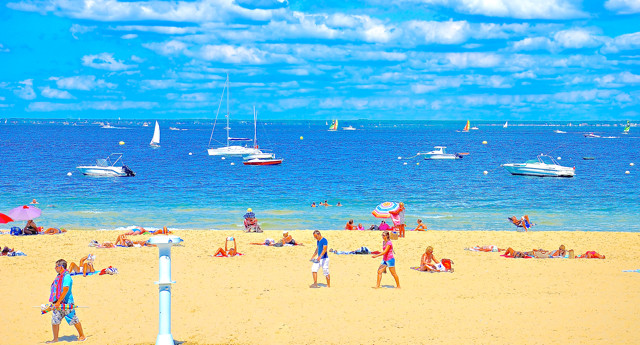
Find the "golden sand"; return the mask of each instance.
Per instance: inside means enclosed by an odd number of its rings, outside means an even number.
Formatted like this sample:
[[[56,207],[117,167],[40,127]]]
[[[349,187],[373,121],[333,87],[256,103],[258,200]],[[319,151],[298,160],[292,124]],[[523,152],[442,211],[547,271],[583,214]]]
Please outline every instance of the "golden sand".
[[[381,289],[373,289],[380,260],[369,255],[330,255],[331,288],[311,289],[310,258],[316,246],[311,231],[292,231],[293,237],[305,246],[276,248],[248,244],[282,236],[280,231],[271,231],[260,234],[247,234],[235,231],[178,231],[185,242],[172,250],[172,278],[177,281],[172,290],[172,333],[176,341],[186,344],[583,344],[640,344],[640,312],[640,273],[622,273],[622,269],[640,269],[638,250],[640,234],[592,232],[512,232],[448,231],[408,232],[406,238],[394,241],[398,274],[402,289],[392,289],[394,282],[390,274],[384,274]],[[87,337],[86,344],[154,344],[158,328],[158,249],[153,247],[104,249],[88,248],[89,240],[114,241],[118,233],[103,231],[71,231],[65,234],[17,237],[2,234],[0,244],[26,252],[27,257],[0,257],[0,302],[2,313],[0,325],[0,344],[38,344],[51,339],[50,314],[41,315],[37,306],[47,301],[51,283],[55,276],[54,263],[60,258],[75,262],[88,253],[96,254],[96,269],[112,266],[120,270],[118,275],[74,276],[73,292],[77,305],[89,307],[77,311]],[[606,255],[607,259],[506,259],[497,254],[465,251],[465,247],[490,244],[522,250],[537,248],[556,249],[561,243],[580,254],[592,249]],[[353,250],[365,245],[372,250],[381,250],[381,233],[377,231],[323,231],[331,249]],[[455,273],[426,273],[413,271],[427,245],[433,246],[435,257],[453,259]],[[210,257],[227,236],[235,236],[243,256],[231,258]],[[59,338],[64,342],[75,342],[77,332],[63,321]],[[326,283],[320,270],[319,283]],[[132,239],[147,239],[143,234]]]

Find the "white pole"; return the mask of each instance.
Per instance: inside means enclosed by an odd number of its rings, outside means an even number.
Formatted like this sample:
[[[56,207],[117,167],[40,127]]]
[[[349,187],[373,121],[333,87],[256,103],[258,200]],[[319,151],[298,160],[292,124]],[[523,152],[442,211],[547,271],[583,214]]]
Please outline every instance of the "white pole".
[[[174,345],[174,340],[171,333],[171,285],[176,282],[171,280],[171,247],[183,241],[182,239],[176,236],[161,235],[150,237],[147,243],[155,245],[159,248],[159,279],[156,283],[159,288],[159,330],[156,341],[156,345]]]

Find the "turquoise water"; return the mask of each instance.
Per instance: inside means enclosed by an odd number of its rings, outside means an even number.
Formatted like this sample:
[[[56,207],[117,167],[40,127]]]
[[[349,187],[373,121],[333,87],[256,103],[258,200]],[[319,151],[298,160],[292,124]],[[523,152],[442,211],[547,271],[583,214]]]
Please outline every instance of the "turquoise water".
[[[342,229],[349,218],[367,226],[380,223],[370,213],[382,201],[403,201],[406,205],[406,220],[410,227],[421,217],[432,230],[516,230],[507,220],[507,216],[528,214],[536,225],[535,230],[640,231],[637,218],[640,214],[638,168],[629,163],[640,163],[640,132],[633,126],[630,135],[622,135],[622,125],[546,126],[537,123],[511,124],[507,129],[496,123],[471,123],[480,129],[466,133],[455,132],[465,124],[457,122],[394,122],[344,121],[341,126],[353,125],[358,130],[329,132],[324,122],[261,122],[258,126],[258,139],[262,148],[273,149],[285,162],[279,166],[244,166],[238,158],[219,159],[205,154],[213,122],[161,121],[161,148],[152,150],[148,145],[153,133],[153,124],[144,128],[141,121],[124,121],[111,124],[119,128],[105,129],[89,122],[64,125],[61,121],[33,123],[19,120],[0,125],[0,159],[2,166],[0,200],[0,213],[37,199],[43,212],[36,224],[77,229],[125,229],[137,225],[152,229],[164,226],[175,229],[240,229],[246,208],[253,207],[264,229]],[[527,161],[540,153],[551,153],[563,165],[576,167],[576,178],[541,178],[510,175],[500,164]],[[83,176],[74,167],[91,163],[113,152],[124,152],[124,162],[138,174],[132,178],[99,178]],[[413,155],[438,145],[447,146],[447,152],[469,152],[464,159],[452,161],[427,161]],[[253,137],[253,123],[231,122],[232,136]],[[345,206],[312,208],[310,203],[324,201]],[[583,136],[587,131],[618,138],[589,139]],[[220,141],[225,137],[219,124],[212,137]],[[555,134],[553,129],[563,129],[567,134]],[[0,224],[5,230],[14,224]],[[169,130],[169,126],[187,130]],[[582,160],[589,155],[596,160]]]

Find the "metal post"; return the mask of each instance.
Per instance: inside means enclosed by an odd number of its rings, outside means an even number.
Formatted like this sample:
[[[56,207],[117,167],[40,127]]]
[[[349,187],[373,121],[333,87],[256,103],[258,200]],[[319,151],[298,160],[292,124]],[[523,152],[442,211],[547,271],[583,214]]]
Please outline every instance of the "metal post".
[[[156,341],[156,345],[174,345],[174,340],[171,333],[171,285],[176,282],[171,280],[171,247],[183,241],[182,239],[176,236],[166,235],[158,235],[150,238],[147,243],[155,245],[159,248],[159,279],[156,283],[159,287],[159,330]]]

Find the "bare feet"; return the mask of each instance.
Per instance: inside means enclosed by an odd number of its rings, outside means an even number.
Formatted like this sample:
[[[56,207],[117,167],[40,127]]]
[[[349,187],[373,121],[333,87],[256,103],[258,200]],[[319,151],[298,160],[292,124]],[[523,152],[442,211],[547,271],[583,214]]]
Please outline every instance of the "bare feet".
[[[58,339],[53,339],[55,340],[46,341],[47,344],[53,343],[57,343],[58,341]]]
[[[86,337],[84,336],[80,337],[78,337],[78,341],[85,341],[86,339]]]
[[[318,288],[320,287],[316,284],[312,284],[308,287],[313,288]]]

